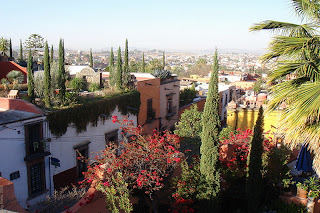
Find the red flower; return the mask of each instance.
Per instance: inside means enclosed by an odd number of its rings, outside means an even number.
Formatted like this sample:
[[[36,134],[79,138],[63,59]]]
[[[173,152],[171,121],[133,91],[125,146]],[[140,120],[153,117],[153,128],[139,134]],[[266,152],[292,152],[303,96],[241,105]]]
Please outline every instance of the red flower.
[[[112,116],[112,122],[115,123],[119,120],[118,119],[117,116]]]
[[[180,158],[175,158],[175,160],[178,164],[181,160]]]

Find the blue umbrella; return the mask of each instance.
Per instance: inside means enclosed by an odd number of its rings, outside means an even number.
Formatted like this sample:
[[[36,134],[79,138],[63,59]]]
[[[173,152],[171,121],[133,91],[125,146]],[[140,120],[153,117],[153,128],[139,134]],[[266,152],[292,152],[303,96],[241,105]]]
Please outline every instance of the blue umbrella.
[[[297,170],[300,171],[302,170],[304,172],[313,172],[312,165],[312,161],[310,153],[307,148],[307,146],[303,145],[299,153],[296,164],[295,165]]]

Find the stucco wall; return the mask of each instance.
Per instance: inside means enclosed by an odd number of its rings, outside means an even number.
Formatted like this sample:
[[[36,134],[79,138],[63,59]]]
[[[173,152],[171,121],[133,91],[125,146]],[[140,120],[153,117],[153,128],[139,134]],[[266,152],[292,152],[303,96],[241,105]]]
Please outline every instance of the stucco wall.
[[[228,113],[227,124],[235,129],[239,128],[243,130],[246,128],[252,129],[255,123],[258,116],[258,109],[246,108],[238,108],[236,109],[228,109]],[[277,110],[270,113],[265,113],[264,118],[264,130],[265,132],[271,130],[271,132],[276,132],[276,131],[279,126],[279,122],[281,110]]]
[[[10,174],[14,172],[19,171],[20,177],[11,181],[13,182],[14,186],[15,194],[18,201],[22,207],[26,207],[27,204],[25,202],[28,198],[28,183],[26,162],[23,160],[26,156],[25,137],[25,132],[24,125],[31,122],[38,122],[43,121],[44,117],[40,117],[42,118],[30,119],[22,122],[18,122],[5,125],[6,127],[0,125],[0,143],[1,147],[0,152],[0,171],[3,178],[10,180]],[[46,188],[49,189],[49,184],[48,161],[48,157],[45,157],[45,166],[46,184]],[[45,194],[37,197],[27,201],[31,204],[35,203],[44,198]],[[44,137],[46,137],[46,127],[44,124]]]
[[[145,134],[150,133],[155,129],[159,129],[159,125],[160,109],[160,81],[159,77],[154,79],[145,80],[137,82],[137,89],[140,93],[140,99],[141,103],[140,108],[138,120],[140,126],[141,125],[142,126],[144,135]],[[155,119],[149,122],[147,122],[147,100],[149,99],[152,98],[152,106],[155,111]]]
[[[179,119],[179,112],[178,114],[179,108],[180,88],[180,81],[178,80],[166,79],[166,81],[161,83],[160,90],[160,110],[161,124],[161,128],[168,129],[175,125],[176,121],[177,123]],[[176,114],[171,117],[166,118],[167,114],[168,103],[168,99],[169,95],[172,99],[172,104],[175,109],[175,113]]]
[[[106,145],[105,138],[105,134],[118,129],[121,125],[117,123],[112,123],[112,118],[104,121],[106,122],[99,121],[97,126],[92,126],[90,123],[87,127],[87,131],[77,134],[76,130],[73,126],[69,126],[66,133],[60,138],[56,138],[52,134],[51,151],[52,155],[50,156],[60,160],[60,167],[51,166],[52,175],[56,175],[60,173],[70,169],[76,167],[77,164],[75,146],[80,145],[86,142],[91,142],[88,144],[89,158],[93,159],[96,153],[104,149]],[[119,120],[121,120],[123,116],[117,109],[112,113],[112,116],[118,116]],[[137,125],[137,117],[133,115],[129,115],[128,119],[134,121],[134,125]],[[121,140],[121,135],[119,130],[118,133],[118,139]]]

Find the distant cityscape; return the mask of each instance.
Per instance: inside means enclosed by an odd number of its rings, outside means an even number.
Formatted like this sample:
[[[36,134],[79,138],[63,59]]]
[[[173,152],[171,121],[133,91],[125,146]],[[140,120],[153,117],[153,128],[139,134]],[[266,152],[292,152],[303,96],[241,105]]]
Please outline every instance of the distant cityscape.
[[[262,64],[259,58],[263,53],[249,53],[238,51],[233,52],[225,52],[219,53],[219,60],[221,69],[228,70],[245,72],[249,72],[253,69],[257,70],[258,69],[270,69],[272,65],[271,63],[266,64]],[[191,52],[165,52],[166,69],[171,70],[178,67],[186,71],[195,65],[199,59],[205,59],[208,65],[211,65],[213,61],[213,50],[212,53],[203,54]],[[155,59],[162,60],[163,54],[163,50],[155,50],[157,49],[143,51],[141,50],[135,49],[130,51],[129,52],[129,56],[130,62],[137,62],[142,61],[142,55],[144,52],[145,58],[145,64]],[[68,50],[67,48],[65,61],[70,65],[89,65],[89,51],[85,50]],[[93,51],[94,68],[102,70],[106,68],[109,64],[110,51]],[[57,57],[58,50],[55,50],[54,57]],[[43,52],[39,52],[40,56]]]

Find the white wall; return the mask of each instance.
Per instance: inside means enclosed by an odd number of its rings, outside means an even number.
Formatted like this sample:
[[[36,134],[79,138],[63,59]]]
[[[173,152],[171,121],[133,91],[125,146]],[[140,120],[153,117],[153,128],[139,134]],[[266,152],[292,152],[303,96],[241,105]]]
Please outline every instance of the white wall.
[[[44,120],[44,116],[39,118],[31,119],[25,121],[17,122],[9,124],[4,125],[0,125],[0,171],[3,178],[10,180],[10,174],[14,172],[19,171],[20,177],[11,181],[14,183],[14,188],[16,197],[18,202],[25,208],[27,204],[25,203],[28,198],[28,183],[26,162],[23,160],[26,156],[25,141],[25,129],[24,125],[28,123],[35,122],[39,122]],[[48,157],[45,157],[45,168],[47,190],[49,188],[48,160]],[[42,195],[27,201],[31,204],[35,203],[44,198],[45,194]],[[44,126],[44,133],[46,132]]]
[[[84,142],[88,141],[92,142],[88,146],[89,151],[90,155],[89,158],[93,159],[97,152],[104,150],[106,145],[105,138],[105,134],[111,131],[118,129],[121,125],[118,123],[112,123],[112,118],[105,120],[105,122],[99,121],[96,127],[89,124],[86,131],[78,134],[77,133],[75,128],[71,126],[68,127],[67,131],[64,135],[59,138],[57,138],[52,134],[51,151],[51,156],[60,160],[60,167],[51,166],[52,176],[72,168],[77,165],[76,156],[76,152],[74,146],[78,145]],[[128,116],[128,120],[133,120],[136,127],[137,123],[137,116],[131,114]],[[117,109],[111,114],[117,116],[119,120],[122,120],[123,116]],[[119,142],[121,139],[120,130],[118,136]]]

